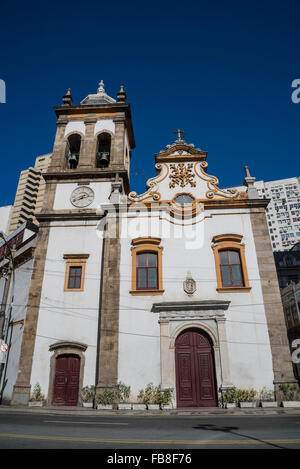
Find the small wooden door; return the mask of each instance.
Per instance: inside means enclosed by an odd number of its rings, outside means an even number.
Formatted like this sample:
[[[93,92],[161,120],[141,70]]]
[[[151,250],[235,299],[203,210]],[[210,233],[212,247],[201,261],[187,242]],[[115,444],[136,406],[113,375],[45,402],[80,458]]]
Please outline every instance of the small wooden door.
[[[80,365],[80,358],[75,355],[62,355],[56,358],[56,367],[54,384],[53,401],[53,405],[77,406],[78,402],[79,385]]]
[[[215,373],[211,344],[209,339],[204,332],[194,329],[183,332],[176,340],[175,347],[176,373],[176,383],[177,407],[211,407],[216,406]]]

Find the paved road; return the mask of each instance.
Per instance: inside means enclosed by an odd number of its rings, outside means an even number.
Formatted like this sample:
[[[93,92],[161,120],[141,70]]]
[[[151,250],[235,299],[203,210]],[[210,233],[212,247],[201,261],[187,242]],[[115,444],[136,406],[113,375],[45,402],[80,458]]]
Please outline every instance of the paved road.
[[[176,415],[160,416],[133,416],[123,415],[105,416],[59,415],[51,413],[47,414],[27,413],[9,411],[0,413],[0,449],[55,449],[97,449],[101,448],[112,449],[142,448],[149,449],[156,449],[237,448],[281,448],[300,449],[300,415],[231,416],[227,415],[213,416],[180,416]]]

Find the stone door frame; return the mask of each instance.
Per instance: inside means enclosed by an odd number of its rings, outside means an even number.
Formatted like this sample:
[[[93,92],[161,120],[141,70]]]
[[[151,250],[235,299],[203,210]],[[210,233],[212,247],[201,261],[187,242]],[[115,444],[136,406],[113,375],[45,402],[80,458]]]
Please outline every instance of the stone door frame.
[[[216,376],[214,353],[210,337],[203,329],[197,328],[188,328],[178,335],[175,341],[175,355],[176,377],[176,387],[177,407],[217,407],[217,401]],[[189,363],[190,377],[190,389],[191,393],[188,399],[180,399],[178,395],[185,370],[180,365],[180,357],[184,355],[184,361]],[[201,379],[201,366],[198,358],[206,358],[207,372],[205,379]],[[203,380],[210,389],[210,397],[202,395],[204,388]],[[188,345],[185,341],[182,345],[181,337],[188,337]]]
[[[225,321],[226,323],[225,311],[229,308],[230,301],[208,301],[169,302],[153,304],[152,312],[159,313],[160,335],[160,344],[161,358],[160,362],[161,374],[161,382],[162,388],[174,388],[173,404],[176,408],[176,376],[175,353],[175,342],[178,335],[187,329],[194,328],[205,331],[211,339],[215,365],[216,388],[220,399],[220,393],[227,388],[232,386],[230,378],[230,368]]]
[[[49,351],[53,353],[50,359],[50,372],[48,392],[47,404],[52,405],[54,389],[54,385],[56,365],[56,359],[61,355],[75,355],[79,357],[80,361],[79,383],[78,402],[77,406],[81,403],[80,392],[83,386],[84,367],[85,363],[85,357],[84,353],[87,349],[87,345],[79,343],[73,342],[68,342],[64,341],[53,344],[49,347]]]

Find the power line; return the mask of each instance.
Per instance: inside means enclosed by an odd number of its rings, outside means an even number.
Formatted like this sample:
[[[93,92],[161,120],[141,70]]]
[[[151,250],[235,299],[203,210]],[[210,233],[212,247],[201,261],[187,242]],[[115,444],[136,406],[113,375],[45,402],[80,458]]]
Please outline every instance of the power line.
[[[171,338],[167,335],[160,335],[146,334],[127,332],[122,331],[118,331],[118,334],[124,335],[153,338],[157,339],[164,338]],[[271,344],[270,342],[242,342],[226,340],[227,341],[221,340],[219,342],[227,343],[232,344],[246,345],[265,346],[270,346]],[[27,331],[23,331],[23,333],[29,335],[42,338],[60,341],[71,340],[69,339],[64,338],[48,336]],[[113,333],[116,331],[112,329],[103,329],[104,332],[109,332]],[[86,344],[87,346],[96,348],[98,345],[90,344]],[[272,343],[272,345],[279,346],[283,345],[280,343],[276,344]]]

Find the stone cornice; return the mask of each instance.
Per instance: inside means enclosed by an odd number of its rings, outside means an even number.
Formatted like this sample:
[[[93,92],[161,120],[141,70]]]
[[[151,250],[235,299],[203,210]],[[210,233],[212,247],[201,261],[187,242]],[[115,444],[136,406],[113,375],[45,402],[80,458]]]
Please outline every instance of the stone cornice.
[[[96,168],[91,169],[87,170],[78,169],[74,170],[48,171],[42,174],[45,180],[50,180],[48,179],[54,180],[58,182],[62,180],[62,179],[75,180],[86,178],[87,180],[94,179],[98,179],[100,180],[106,177],[110,179],[114,179],[116,174],[119,174],[120,177],[128,177],[128,173],[124,168],[124,166],[119,166],[121,167],[108,169],[107,170]]]
[[[265,208],[271,200],[269,199],[196,199],[196,204],[200,203],[203,204],[206,210],[221,209],[237,209],[241,208],[245,209],[258,208]],[[172,201],[162,200],[157,202],[152,200],[150,201],[132,202],[129,206],[129,208],[132,204],[132,211],[137,210],[141,210],[144,205],[146,211],[148,206],[154,209],[152,210],[168,210],[169,207],[172,208]]]
[[[85,344],[80,343],[76,342],[61,341],[51,345],[49,348],[49,351],[54,351],[58,349],[67,348],[77,349],[82,351],[85,352],[88,346]]]
[[[36,217],[39,222],[42,223],[53,221],[81,220],[95,220],[99,221],[102,217],[97,213],[96,209],[90,209],[80,210],[55,210],[37,214]]]
[[[204,202],[204,209],[220,209],[225,208],[223,209],[232,208],[266,208],[270,201],[270,199],[212,199],[200,200],[200,199],[196,202]]]
[[[230,301],[205,300],[200,301],[175,301],[159,303],[153,303],[151,311],[156,313],[159,312],[175,312],[182,311],[186,312],[195,311],[199,312],[200,311],[223,310],[223,311],[227,310],[230,304]]]

